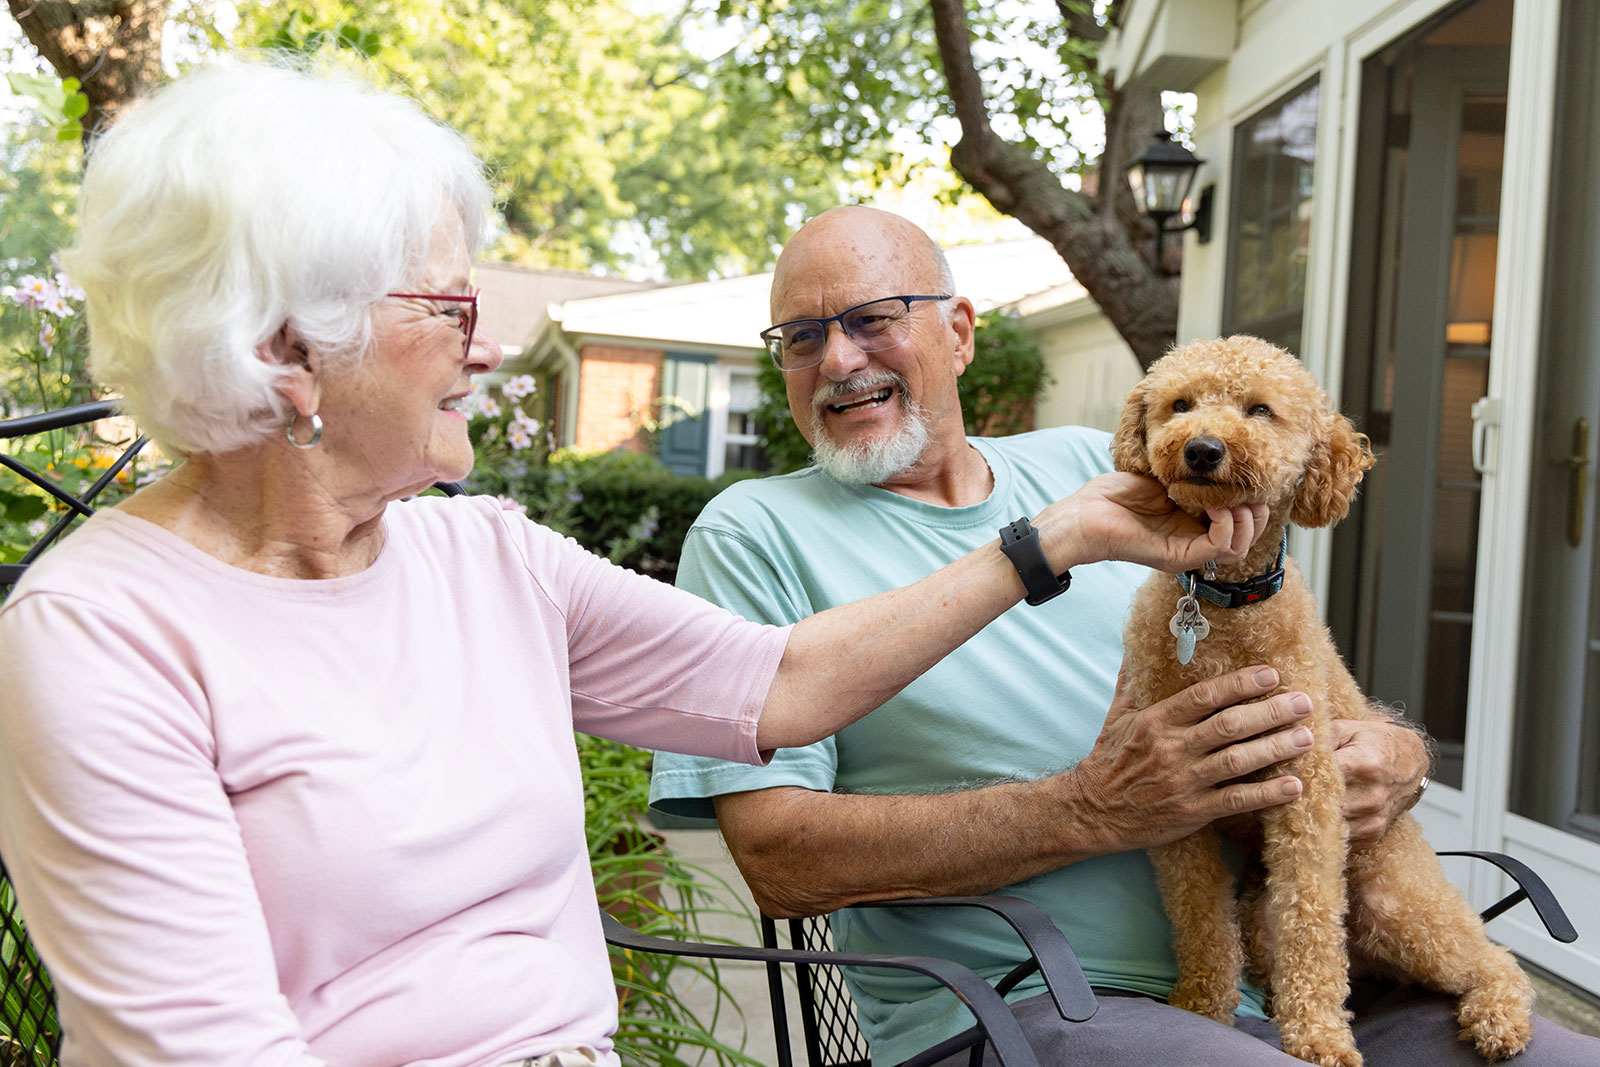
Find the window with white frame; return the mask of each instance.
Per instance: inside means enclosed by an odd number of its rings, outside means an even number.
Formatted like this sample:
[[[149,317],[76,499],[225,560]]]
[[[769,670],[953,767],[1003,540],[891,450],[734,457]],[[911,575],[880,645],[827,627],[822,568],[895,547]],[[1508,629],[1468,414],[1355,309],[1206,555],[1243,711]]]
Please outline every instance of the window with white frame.
[[[764,471],[769,468],[769,461],[759,442],[759,430],[753,412],[760,399],[755,368],[730,368],[724,470],[742,469]]]
[[[1239,125],[1235,131],[1230,176],[1232,192],[1222,321],[1225,334],[1244,333],[1258,336],[1300,354],[1305,304],[1305,287],[1313,209],[1313,186],[1320,93],[1318,80],[1312,78]]]

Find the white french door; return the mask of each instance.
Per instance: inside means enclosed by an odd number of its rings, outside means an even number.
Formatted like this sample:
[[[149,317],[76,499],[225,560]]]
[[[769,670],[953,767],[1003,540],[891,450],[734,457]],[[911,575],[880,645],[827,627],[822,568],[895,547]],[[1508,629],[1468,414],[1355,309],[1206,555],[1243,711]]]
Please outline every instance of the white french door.
[[[1356,94],[1343,400],[1383,455],[1362,504],[1333,534],[1329,585],[1330,621],[1369,694],[1404,704],[1444,745],[1441,774],[1417,811],[1436,847],[1492,847],[1525,859],[1550,882],[1581,932],[1575,946],[1550,941],[1525,905],[1494,922],[1490,933],[1530,960],[1600,993],[1600,558],[1595,477],[1600,425],[1600,1],[1479,0],[1450,6],[1425,22],[1352,43],[1346,81]],[[1446,868],[1482,904],[1500,889],[1503,878],[1485,865],[1451,859]]]

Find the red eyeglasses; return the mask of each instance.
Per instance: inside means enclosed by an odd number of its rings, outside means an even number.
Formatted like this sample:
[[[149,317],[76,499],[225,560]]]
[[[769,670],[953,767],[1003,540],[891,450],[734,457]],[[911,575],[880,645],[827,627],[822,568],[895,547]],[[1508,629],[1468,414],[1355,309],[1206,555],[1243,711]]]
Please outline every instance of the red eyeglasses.
[[[468,295],[454,294],[420,293],[387,293],[385,297],[404,298],[445,302],[466,305],[458,309],[451,309],[448,313],[458,316],[458,324],[464,335],[464,352],[470,355],[472,341],[478,316],[478,299],[480,290],[474,289]]]

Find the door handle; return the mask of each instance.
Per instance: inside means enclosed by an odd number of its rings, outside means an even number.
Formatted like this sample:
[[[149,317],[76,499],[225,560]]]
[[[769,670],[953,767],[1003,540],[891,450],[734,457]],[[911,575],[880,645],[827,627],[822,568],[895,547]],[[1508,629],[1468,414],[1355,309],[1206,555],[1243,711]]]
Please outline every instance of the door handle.
[[[1581,546],[1586,514],[1586,495],[1590,429],[1588,419],[1580,416],[1573,424],[1571,452],[1568,456],[1551,461],[1551,467],[1565,467],[1568,471],[1568,510],[1566,536],[1568,544],[1575,548]]]
[[[1473,403],[1470,413],[1473,425],[1472,432],[1472,462],[1475,471],[1481,475],[1493,472],[1493,465],[1488,448],[1488,434],[1491,427],[1498,427],[1500,420],[1500,403],[1497,397],[1483,396]]]

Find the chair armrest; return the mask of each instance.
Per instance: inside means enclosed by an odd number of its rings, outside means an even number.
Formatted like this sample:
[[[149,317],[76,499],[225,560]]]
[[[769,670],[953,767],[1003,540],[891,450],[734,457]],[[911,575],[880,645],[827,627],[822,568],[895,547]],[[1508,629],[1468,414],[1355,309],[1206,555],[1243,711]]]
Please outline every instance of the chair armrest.
[[[17,417],[0,422],[0,439],[27,436],[95,421],[115,415],[120,397],[80,404],[47,412]]]
[[[1099,1005],[1066,937],[1042,909],[1027,900],[1003,895],[917,898],[859,903],[851,907],[978,907],[997,914],[1011,925],[1027,947],[1032,959],[1006,976],[998,988],[1002,995],[1034,970],[1040,971],[1062,1018],[1074,1022],[1085,1022],[1096,1014]]]
[[[1494,864],[1511,876],[1519,888],[1483,912],[1482,920],[1488,922],[1525,899],[1531,901],[1539,917],[1552,938],[1563,943],[1574,942],[1579,934],[1543,879],[1527,865],[1507,855],[1495,852],[1471,850],[1438,852],[1439,856],[1466,856],[1484,860]]]
[[[64,533],[78,517],[93,515],[92,503],[144,447],[149,438],[141,435],[124,448],[116,460],[88,487],[71,494],[47,477],[8,455],[0,453],[0,465],[53,498],[63,509],[16,563],[0,566],[0,587],[10,587],[18,582],[29,564]],[[119,398],[82,404],[57,410],[0,421],[0,440],[7,440],[90,423],[116,414]]]
[[[691,942],[645,935],[632,930],[602,911],[601,921],[607,943],[633,951],[721,959],[831,966],[849,965],[909,970],[929,976],[949,988],[974,1015],[1003,1067],[1040,1067],[1016,1019],[1001,996],[975,972],[953,961],[917,956],[827,952]]]

